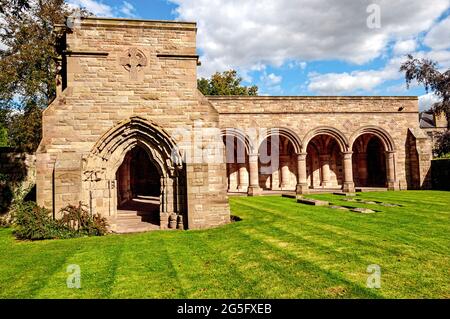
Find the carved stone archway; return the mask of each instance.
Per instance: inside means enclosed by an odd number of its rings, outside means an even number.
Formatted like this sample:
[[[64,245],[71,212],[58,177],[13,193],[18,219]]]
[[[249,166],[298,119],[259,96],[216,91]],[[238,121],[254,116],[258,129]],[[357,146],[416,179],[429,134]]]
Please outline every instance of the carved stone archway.
[[[134,117],[119,124],[106,133],[102,137],[95,145],[88,156],[84,158],[83,169],[82,194],[85,202],[89,203],[90,210],[109,218],[113,227],[117,211],[117,188],[116,172],[123,162],[127,153],[134,148],[138,146],[146,152],[152,162],[156,167],[161,177],[160,220],[160,227],[164,229],[169,227],[169,217],[186,215],[186,195],[185,170],[175,142],[165,131],[156,124],[140,117]]]

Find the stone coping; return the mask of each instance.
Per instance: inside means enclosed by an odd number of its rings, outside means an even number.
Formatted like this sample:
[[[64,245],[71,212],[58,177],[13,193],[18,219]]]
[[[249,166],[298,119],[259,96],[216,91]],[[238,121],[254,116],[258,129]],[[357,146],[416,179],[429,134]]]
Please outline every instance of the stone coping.
[[[414,101],[418,100],[418,96],[220,96],[208,95],[205,97],[209,100],[403,100]]]
[[[135,19],[115,18],[111,18],[103,17],[105,18],[95,17],[85,17],[81,18],[81,25],[91,25],[99,27],[127,27],[150,28],[161,28],[180,29],[197,30],[197,23],[195,22],[171,21],[169,20],[151,20]]]

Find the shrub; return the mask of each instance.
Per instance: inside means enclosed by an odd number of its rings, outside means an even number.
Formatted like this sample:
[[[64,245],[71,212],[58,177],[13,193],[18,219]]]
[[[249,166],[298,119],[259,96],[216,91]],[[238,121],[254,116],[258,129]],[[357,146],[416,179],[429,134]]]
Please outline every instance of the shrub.
[[[13,219],[14,231],[15,236],[19,239],[36,240],[52,239],[61,238],[69,238],[74,237],[69,229],[61,226],[51,218],[51,212],[45,208],[39,207],[35,202],[21,202],[19,203],[15,203],[12,216]]]
[[[60,213],[64,214],[60,220],[53,220],[51,213],[48,209],[39,206],[34,202],[25,202],[21,201],[14,204],[12,215],[15,236],[19,239],[30,240],[59,239],[64,239],[88,236],[102,236],[108,233],[108,225],[106,219],[98,215],[91,216],[85,208],[86,206],[81,203],[77,206],[70,205],[62,209]]]
[[[97,214],[90,215],[86,208],[88,207],[80,202],[77,206],[69,205],[61,210],[63,217],[57,222],[64,227],[66,227],[79,234],[90,236],[102,236],[108,233],[108,224],[106,219]]]

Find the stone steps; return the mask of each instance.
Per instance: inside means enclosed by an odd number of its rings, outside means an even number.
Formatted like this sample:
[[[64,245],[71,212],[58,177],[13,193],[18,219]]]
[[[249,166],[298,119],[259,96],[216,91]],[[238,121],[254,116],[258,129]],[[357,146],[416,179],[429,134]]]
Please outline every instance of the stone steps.
[[[161,229],[156,223],[148,222],[155,218],[155,212],[145,213],[147,212],[139,212],[131,210],[118,210],[116,218],[112,221],[116,225],[115,228],[114,233],[122,234],[133,233],[138,233]]]

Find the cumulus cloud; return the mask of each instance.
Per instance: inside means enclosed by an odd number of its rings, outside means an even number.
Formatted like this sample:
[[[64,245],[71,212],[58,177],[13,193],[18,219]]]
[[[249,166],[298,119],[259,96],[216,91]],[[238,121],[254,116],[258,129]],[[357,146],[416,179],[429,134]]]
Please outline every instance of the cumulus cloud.
[[[448,18],[444,19],[431,29],[427,34],[424,40],[424,44],[433,49],[434,50],[441,50],[450,48],[450,17],[446,17]]]
[[[409,39],[429,29],[433,23],[449,6],[449,0],[434,0],[433,5],[421,0],[372,0],[355,1],[351,0],[246,0],[169,0],[178,5],[176,11],[180,20],[198,21],[198,44],[202,52],[202,66],[199,73],[206,76],[216,71],[220,71],[230,68],[249,69],[256,65],[269,65],[277,67],[291,60],[304,61],[337,59],[358,64],[364,64],[384,54],[390,43],[399,39]],[[372,29],[367,27],[367,6],[375,1],[381,7],[381,28]],[[412,42],[398,44],[397,51],[402,52],[412,47]]]
[[[406,40],[400,40],[396,42],[393,48],[393,53],[396,55],[402,55],[411,53],[415,51],[417,47],[417,43],[415,39],[410,39]]]
[[[126,1],[122,1],[121,5],[117,6],[111,6],[101,1],[103,0],[68,0],[67,3],[71,6],[77,8],[81,7],[86,9],[91,12],[96,16],[101,17],[121,17],[132,18],[137,17],[136,11],[134,6],[130,2]]]
[[[137,16],[135,11],[135,7],[130,3],[126,1],[125,0],[122,4],[122,8],[121,6],[120,11],[125,17],[135,17]]]
[[[418,97],[420,98],[419,99],[419,110],[422,111],[426,111],[430,109],[433,105],[434,104],[440,101],[440,98],[433,93],[429,93]]]
[[[267,74],[265,71],[261,78],[260,78],[262,82],[268,86],[273,86],[278,84],[281,83],[282,79],[282,76],[275,75],[274,73]]]
[[[75,7],[82,7],[93,13],[95,15],[101,17],[110,17],[114,16],[113,9],[112,7],[99,1],[91,0],[68,0],[67,3],[72,6]]]
[[[395,80],[401,78],[403,75],[398,71],[403,60],[404,59],[398,57],[390,60],[384,68],[377,70],[369,70],[348,72],[336,73],[324,73],[326,74],[312,73],[308,73],[309,81],[308,90],[320,95],[330,95],[351,94],[356,93],[359,91],[370,91],[372,90],[387,80]]]

